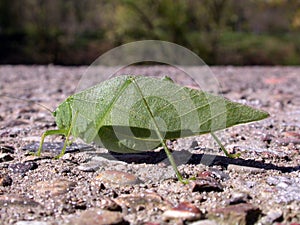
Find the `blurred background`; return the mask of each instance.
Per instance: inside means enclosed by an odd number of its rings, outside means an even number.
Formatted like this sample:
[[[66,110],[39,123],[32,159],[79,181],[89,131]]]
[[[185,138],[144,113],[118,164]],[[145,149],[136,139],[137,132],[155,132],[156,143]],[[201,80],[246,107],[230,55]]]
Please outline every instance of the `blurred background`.
[[[5,0],[0,0],[0,64],[43,64],[78,65],[90,64],[100,55],[116,46],[136,40],[155,39],[173,42],[188,48],[200,56],[207,64],[214,65],[300,65],[300,0],[294,0],[146,0],[140,1],[134,0]]]

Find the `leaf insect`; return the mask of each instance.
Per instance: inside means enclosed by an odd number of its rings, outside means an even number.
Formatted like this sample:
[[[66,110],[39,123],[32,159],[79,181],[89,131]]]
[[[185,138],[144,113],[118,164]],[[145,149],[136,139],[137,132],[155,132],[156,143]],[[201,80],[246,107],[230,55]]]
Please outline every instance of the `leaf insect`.
[[[229,154],[213,132],[239,124],[260,120],[269,117],[268,113],[251,107],[230,101],[220,96],[213,95],[202,91],[180,86],[168,79],[160,79],[149,77],[124,75],[107,80],[97,85],[70,96],[53,111],[58,130],[48,130],[43,133],[36,155],[40,156],[45,138],[50,135],[62,135],[66,137],[63,148],[57,158],[64,155],[71,135],[76,138],[80,138],[87,143],[93,142],[104,147],[113,152],[126,153],[146,151],[162,146],[180,182],[186,183],[179,171],[172,155],[166,144],[167,140],[210,133],[227,157],[238,157],[238,154]]]

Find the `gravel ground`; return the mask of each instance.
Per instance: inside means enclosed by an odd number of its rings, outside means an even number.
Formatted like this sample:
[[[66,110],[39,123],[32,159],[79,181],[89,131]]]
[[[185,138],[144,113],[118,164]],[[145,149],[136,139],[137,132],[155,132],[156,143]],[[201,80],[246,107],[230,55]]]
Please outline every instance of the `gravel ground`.
[[[242,153],[239,159],[226,158],[209,135],[173,140],[168,143],[173,152],[182,174],[186,177],[196,176],[195,180],[186,185],[182,184],[178,181],[162,150],[158,149],[153,152],[138,154],[111,154],[105,149],[87,145],[78,139],[67,149],[67,153],[60,159],[52,159],[60,150],[63,141],[62,137],[49,137],[44,145],[45,149],[41,157],[31,156],[28,151],[36,150],[42,133],[48,129],[55,129],[54,119],[50,113],[33,102],[43,104],[52,110],[74,91],[86,67],[30,66],[0,66],[0,94],[12,95],[32,102],[0,96],[0,224],[37,224],[41,225],[52,224],[191,224],[300,224],[300,158],[299,154],[300,142],[300,96],[299,92],[300,78],[300,67],[211,67],[221,86],[219,93],[232,100],[268,111],[271,117],[262,121],[233,127],[216,133],[231,153]],[[125,72],[130,73],[156,76],[169,75],[177,82],[189,86],[194,86],[193,82],[185,77],[176,69],[164,66],[128,67]]]

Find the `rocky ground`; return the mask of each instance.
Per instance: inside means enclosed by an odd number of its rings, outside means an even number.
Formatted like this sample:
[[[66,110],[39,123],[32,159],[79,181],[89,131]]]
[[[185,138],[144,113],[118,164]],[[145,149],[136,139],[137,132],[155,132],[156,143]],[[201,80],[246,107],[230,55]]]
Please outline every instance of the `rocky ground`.
[[[40,103],[53,110],[61,102],[76,90],[76,86],[86,68],[82,67],[30,66],[0,66],[0,93],[32,101],[26,101],[0,96],[0,223],[21,225],[30,224],[40,225],[53,224],[185,224],[195,225],[236,224],[299,224],[300,220],[300,97],[299,90],[300,82],[300,67],[211,67],[221,86],[219,93],[230,99],[268,111],[271,116],[263,121],[237,126],[216,133],[231,153],[242,153],[239,159],[226,158],[209,135],[173,140],[168,143],[176,159],[182,174],[187,178],[195,176],[197,180],[191,181],[186,186],[178,181],[162,150],[158,149],[153,152],[138,154],[110,154],[106,149],[90,146],[77,140],[67,149],[67,153],[60,159],[52,159],[61,149],[63,141],[62,137],[49,137],[44,147],[45,149],[39,158],[28,153],[37,149],[41,134],[48,129],[55,129],[54,119],[50,113],[35,103]],[[131,73],[149,75],[170,75],[179,83],[190,86],[195,85],[180,75],[176,69],[164,66],[130,67]]]

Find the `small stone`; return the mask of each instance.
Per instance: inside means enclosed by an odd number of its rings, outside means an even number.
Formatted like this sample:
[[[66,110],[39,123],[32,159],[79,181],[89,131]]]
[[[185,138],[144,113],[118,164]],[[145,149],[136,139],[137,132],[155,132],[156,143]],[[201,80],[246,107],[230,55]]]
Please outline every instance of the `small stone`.
[[[1,207],[10,206],[17,206],[26,207],[31,206],[35,207],[39,205],[40,204],[31,199],[16,195],[0,195],[0,205]]]
[[[122,185],[132,185],[141,183],[141,182],[135,175],[125,172],[114,170],[107,170],[98,174],[95,178],[97,180],[99,180],[105,183],[115,184]]]
[[[13,154],[14,152],[14,147],[6,145],[2,145],[4,146],[0,146],[0,153],[9,153]]]
[[[281,203],[288,203],[294,201],[300,202],[300,197],[299,193],[300,185],[299,179],[286,176],[271,176],[267,178],[266,182],[270,185],[275,187],[276,194],[274,193],[276,201],[276,202]]]
[[[252,198],[246,193],[233,193],[229,201],[229,205],[233,205],[243,203],[245,203],[250,199]]]
[[[257,184],[257,182],[253,181],[246,181],[245,183],[246,187],[250,189],[256,186]]]
[[[159,209],[163,211],[168,209],[172,206],[171,205],[168,201],[164,200],[161,196],[155,193],[143,193],[139,194],[132,194],[124,195],[117,197],[114,201],[123,208],[130,208],[131,212],[135,212],[137,211],[144,210],[151,211],[149,210]]]
[[[279,177],[270,176],[268,177],[266,182],[270,185],[276,185],[281,181],[277,178]]]
[[[284,189],[288,188],[290,185],[284,182],[281,182],[277,184],[276,187]]]
[[[194,181],[190,181],[189,184],[192,191],[193,192],[209,192],[214,191],[219,192],[223,191],[223,186],[215,179],[211,177],[205,177],[207,178],[200,179],[198,178]]]
[[[206,220],[201,220],[190,223],[188,224],[191,225],[218,225],[215,221],[204,219]]]
[[[99,209],[90,209],[83,212],[78,216],[74,216],[73,218],[69,219],[66,224],[75,225],[91,225],[89,224],[98,225],[125,225],[129,224],[128,222],[124,220],[122,215],[120,212],[116,212]]]
[[[231,171],[240,172],[244,172],[254,174],[256,174],[261,173],[266,171],[263,169],[254,167],[242,166],[231,164],[229,165],[228,165],[227,169]]]
[[[213,177],[213,175],[211,171],[202,171],[197,174],[197,178],[199,178],[204,179]]]
[[[39,165],[35,162],[31,161],[29,163],[29,161],[27,162],[17,163],[9,165],[9,167],[8,167],[12,172],[17,173],[21,173],[23,174],[29,171],[29,170],[33,170],[37,168],[38,166]]]
[[[80,164],[77,168],[82,171],[87,172],[94,172],[98,170],[100,168],[101,164],[101,163],[98,162],[100,161],[88,161],[90,162]]]
[[[179,219],[191,221],[196,220],[201,218],[202,214],[200,210],[197,207],[190,203],[186,202],[183,202],[178,205],[178,206],[171,209],[165,211],[162,215],[162,216],[164,219],[165,220],[175,219]]]
[[[0,186],[10,186],[12,183],[12,178],[10,176],[3,174],[5,175],[0,174]]]
[[[38,182],[33,188],[34,190],[40,194],[48,194],[52,196],[60,195],[72,190],[75,187],[76,183],[68,180],[62,179],[56,179],[58,180],[44,181]]]
[[[262,141],[267,142],[265,143],[270,144],[275,137],[274,135],[270,134],[266,134],[262,139]]]
[[[44,142],[42,152],[49,152],[52,154],[58,155],[61,151],[63,147],[64,143],[62,142]],[[70,153],[82,151],[88,151],[93,149],[93,147],[85,144],[75,143],[70,144],[72,145],[67,146],[65,153]],[[32,152],[36,152],[39,147],[39,142],[35,142],[23,147],[23,150],[26,151]]]
[[[210,172],[217,178],[222,180],[223,181],[230,179],[230,176],[226,173],[218,169],[212,168],[210,168]]]
[[[19,221],[14,224],[15,225],[50,225],[49,223],[42,221]]]
[[[30,154],[31,155],[26,155],[26,157],[22,159],[23,160],[20,162],[26,163],[24,162],[37,161],[43,159],[50,159],[54,158],[49,155],[48,157],[46,154],[42,154],[41,156],[38,156]]]
[[[5,162],[12,161],[14,159],[10,154],[6,153],[0,153],[0,163]]]
[[[194,149],[198,147],[198,145],[199,145],[197,141],[193,141],[191,144],[190,148]]]
[[[273,210],[269,212],[265,216],[261,218],[260,223],[264,225],[270,225],[274,223],[275,222],[281,222],[283,219],[283,215],[282,211],[278,210]]]
[[[216,222],[220,225],[226,225],[230,224],[231,225],[237,224],[242,225],[247,225],[254,224],[257,220],[261,213],[261,211],[259,208],[252,205],[248,203],[241,203],[243,204],[231,205],[224,208],[218,208],[212,211],[208,214],[208,219],[216,220]]]
[[[113,199],[105,197],[102,197],[100,201],[99,209],[100,208],[105,210],[114,211],[119,211],[121,212],[122,210],[121,206],[116,203]]]
[[[289,137],[300,139],[300,133],[288,131],[286,132],[284,132],[284,136]]]
[[[158,223],[151,222],[147,222],[142,225],[161,225]]]

